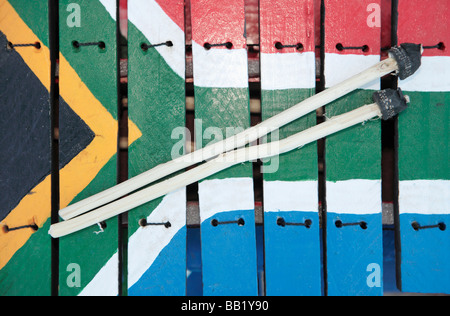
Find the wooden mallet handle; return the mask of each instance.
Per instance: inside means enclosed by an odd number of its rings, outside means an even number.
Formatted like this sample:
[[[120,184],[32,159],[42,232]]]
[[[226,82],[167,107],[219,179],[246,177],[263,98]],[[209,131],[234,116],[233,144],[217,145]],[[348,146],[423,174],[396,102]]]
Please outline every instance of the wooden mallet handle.
[[[405,73],[404,66],[409,68],[412,63],[420,65],[420,56],[416,55],[417,47],[421,48],[421,45],[409,44],[406,48],[400,47],[394,48],[390,51],[391,57],[342,82],[307,99],[276,115],[234,136],[210,145],[181,157],[155,167],[115,186],[60,210],[59,214],[62,219],[67,220],[73,218],[103,205],[109,203],[158,180],[176,172],[210,159],[220,154],[246,145],[315,110],[347,94],[352,91],[385,75],[394,72]],[[401,68],[397,62],[396,57],[400,60]],[[409,75],[413,74],[408,70]]]
[[[389,118],[406,108],[407,98],[403,96],[400,90],[396,91],[390,90],[374,93],[374,101],[383,100],[380,102],[366,105],[354,110],[332,118],[323,123],[310,128],[279,141],[239,149],[221,154],[216,158],[195,168],[139,191],[121,199],[78,217],[55,224],[50,227],[49,234],[55,239],[83,229],[135,208],[141,205],[203,179],[237,164],[252,160],[267,158],[290,151],[352,126],[366,121],[375,117]],[[388,116],[384,114],[386,108],[390,109]],[[390,96],[384,99],[385,94]]]

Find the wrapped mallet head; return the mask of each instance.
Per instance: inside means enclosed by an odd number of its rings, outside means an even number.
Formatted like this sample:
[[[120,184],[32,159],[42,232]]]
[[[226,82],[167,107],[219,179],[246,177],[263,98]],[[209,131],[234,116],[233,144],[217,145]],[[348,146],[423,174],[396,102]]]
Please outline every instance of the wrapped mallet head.
[[[387,120],[393,117],[407,108],[409,101],[409,97],[404,95],[402,91],[399,87],[397,90],[393,89],[386,89],[379,91],[373,92],[373,99],[378,105],[382,114],[382,119]]]
[[[421,65],[421,60],[423,49],[422,44],[404,43],[396,47],[391,48],[389,51],[389,56],[395,59],[398,65],[397,73],[399,78],[403,80],[409,77],[415,73],[419,69]]]

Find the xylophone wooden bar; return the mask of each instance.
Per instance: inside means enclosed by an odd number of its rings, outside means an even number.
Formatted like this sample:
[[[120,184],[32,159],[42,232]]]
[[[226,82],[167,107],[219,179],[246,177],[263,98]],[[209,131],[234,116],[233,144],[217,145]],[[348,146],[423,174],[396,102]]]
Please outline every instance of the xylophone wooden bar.
[[[118,97],[118,70],[116,22],[117,8],[115,1],[99,0],[61,0],[59,4],[59,80],[60,102],[59,130],[60,152],[60,204],[61,208],[113,186],[117,183],[117,141],[118,123],[117,119]],[[114,217],[88,230],[80,232],[60,241],[59,263],[60,267],[59,295],[117,295],[119,287],[118,280],[118,218]]]
[[[264,179],[263,185],[265,277],[266,295],[320,295],[322,286],[320,263],[320,243],[318,203],[318,170],[317,143],[314,142],[293,152],[277,156],[265,162],[262,168]],[[316,83],[314,27],[314,1],[287,0],[274,2],[265,0],[260,2],[261,82],[261,97],[262,119],[266,119],[313,95]],[[268,141],[284,138],[316,124],[316,113],[313,112],[268,136]],[[306,219],[312,222],[308,227],[297,225],[289,225],[289,223],[304,223]]]
[[[184,21],[184,0],[160,1],[144,1],[130,1],[128,5],[128,107],[129,119],[137,124],[141,137],[129,147],[129,176],[133,177],[160,164],[184,154],[186,138],[185,123],[185,44]],[[128,213],[128,294],[133,296],[154,295],[186,295],[186,189],[182,188],[155,201],[143,205]],[[178,152],[173,152],[173,148],[177,148]]]
[[[450,12],[450,3],[446,1],[434,1],[432,6],[422,1],[409,1],[399,0],[397,9],[398,15],[397,35],[399,41],[414,41],[422,43],[424,47],[421,67],[414,77],[397,83],[410,96],[414,106],[398,119],[398,197],[397,222],[398,254],[397,258],[399,286],[405,292],[440,293],[450,293],[450,276],[449,263],[450,245],[449,158],[448,146],[449,142],[449,112],[448,108],[450,93],[448,78],[450,71],[450,55],[449,51],[450,31],[448,23],[441,23]]]
[[[327,138],[325,147],[326,195],[326,253],[326,290],[328,295],[379,295],[383,294],[382,283],[383,249],[382,245],[381,180],[381,125],[380,120],[366,123],[362,126],[357,126]],[[325,68],[324,75],[326,88],[332,87],[346,77],[359,72],[362,65],[372,65],[380,62],[380,22],[381,16],[380,1],[347,1],[325,0]],[[378,79],[326,106],[326,116],[332,116],[346,112],[371,99],[373,91],[380,89],[380,80]],[[346,223],[366,223],[363,225],[341,226]]]
[[[1,99],[0,114],[1,153],[0,158],[0,187],[2,192],[0,196],[0,295],[5,296],[28,295],[51,295],[51,243],[46,236],[45,231],[50,225],[51,209],[51,149],[50,92],[51,86],[48,17],[48,8],[47,1],[2,1],[0,5],[0,92]]]
[[[206,0],[191,0],[192,49],[196,123],[195,130],[195,142],[197,148],[202,148],[209,143],[217,142],[248,128],[250,123],[247,54],[246,46],[244,0],[236,0],[221,2]],[[254,295],[258,294],[255,230],[254,196],[251,164],[246,163],[199,182],[199,200],[202,253],[203,295]],[[222,224],[229,222],[238,222],[233,224]]]

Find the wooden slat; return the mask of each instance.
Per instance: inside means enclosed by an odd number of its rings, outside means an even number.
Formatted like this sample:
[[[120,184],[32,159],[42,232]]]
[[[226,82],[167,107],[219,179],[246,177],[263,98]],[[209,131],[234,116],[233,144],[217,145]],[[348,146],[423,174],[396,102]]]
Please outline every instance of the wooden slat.
[[[59,10],[60,47],[59,66],[60,102],[60,204],[61,208],[106,189],[116,184],[117,164],[116,160],[118,123],[117,122],[118,86],[116,43],[116,2],[103,0],[61,0]],[[104,232],[97,225],[60,240],[60,295],[118,295],[118,227],[117,216],[105,222]]]
[[[367,122],[327,138],[325,152],[326,176],[326,261],[326,295],[382,295],[382,275],[383,255],[382,246],[381,185],[381,135],[380,120]],[[339,1],[335,0],[325,0],[325,79],[326,89],[380,61],[380,25],[376,23],[376,17],[380,18],[380,1],[364,0]],[[373,90],[380,89],[380,80],[375,81],[326,106],[326,116],[331,117],[371,102]],[[344,224],[355,224],[350,227]]]
[[[30,2],[25,0],[0,0],[0,132],[1,136],[0,173],[1,204],[0,211],[0,296],[51,295],[51,242],[47,232],[50,226],[51,198],[51,130],[49,92],[50,88],[50,64],[48,18],[48,1],[42,0]],[[39,43],[38,47],[28,46],[11,48],[12,45]]]
[[[400,0],[398,4],[398,42],[422,43],[425,47],[421,67],[414,76],[403,81],[399,79],[399,85],[411,99],[410,108],[398,118],[398,167],[399,189],[398,203],[399,211],[399,236],[397,261],[400,279],[399,287],[405,292],[438,293],[450,293],[450,272],[449,268],[450,254],[450,212],[449,191],[450,187],[449,150],[449,117],[450,87],[448,78],[450,73],[450,29],[448,23],[443,23],[450,13],[450,3],[444,0],[434,1],[430,3],[416,0],[410,1]],[[435,226],[427,229],[414,228],[413,223],[422,226]]]
[[[129,1],[128,48],[129,57],[128,96],[129,119],[136,123],[141,135],[129,149],[129,176],[132,177],[170,160],[184,153],[185,137],[185,70],[184,0],[157,1],[153,0]],[[185,187],[141,206],[129,212],[128,217],[128,289],[128,295],[186,295],[186,196]],[[171,223],[166,225],[139,226],[143,219],[149,224]],[[171,46],[164,45],[153,47],[148,46],[164,43],[171,41]]]
[[[193,72],[195,99],[195,116],[197,120],[195,136],[197,148],[218,140],[224,139],[237,131],[231,129],[247,129],[250,123],[246,41],[244,37],[245,14],[243,0],[221,2],[209,0],[191,0]],[[203,271],[203,295],[258,295],[253,187],[251,164],[247,163],[220,173],[199,183],[199,201],[201,224],[202,265]],[[231,43],[233,47],[217,46],[208,47],[208,44],[214,45]],[[237,220],[243,220],[246,224],[238,225]],[[223,222],[234,222],[229,224],[220,224]],[[220,222],[217,226],[213,225],[216,221]]]
[[[321,295],[320,243],[318,205],[318,188],[317,143],[313,143],[289,153],[277,156],[265,162],[262,171],[264,175],[264,239],[266,295]],[[315,88],[314,1],[285,0],[276,2],[263,0],[260,5],[261,71],[261,107],[263,120],[272,116],[313,95]],[[312,113],[288,125],[269,137],[269,141],[282,139],[316,124],[316,113]],[[276,47],[277,43],[288,46],[293,45],[298,47]],[[308,227],[291,224],[303,224],[310,220]]]

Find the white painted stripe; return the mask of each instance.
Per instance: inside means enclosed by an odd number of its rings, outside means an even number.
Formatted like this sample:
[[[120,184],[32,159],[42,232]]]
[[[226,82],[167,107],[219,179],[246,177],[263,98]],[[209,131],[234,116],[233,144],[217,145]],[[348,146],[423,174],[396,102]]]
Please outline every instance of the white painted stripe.
[[[421,66],[414,75],[404,80],[399,80],[399,87],[406,91],[425,91],[429,92],[450,91],[450,56],[438,56],[432,57],[424,56],[422,58],[422,62]]]
[[[185,78],[185,59],[179,56],[185,56],[185,35],[183,31],[162,9],[154,0],[130,0],[128,6],[128,19],[138,28],[151,44],[157,44],[170,41],[174,42],[172,47],[162,46],[156,48],[159,53],[176,74],[182,78]]]
[[[261,78],[261,88],[264,90],[299,89],[306,89],[315,88],[315,56],[314,52],[306,52],[304,53],[282,53],[269,54],[263,53],[260,58]]]
[[[95,276],[82,291],[79,296],[118,296],[118,253],[116,252],[108,261],[105,266],[101,268],[99,272]],[[83,277],[83,271],[81,267],[81,277]],[[95,240],[92,241],[95,242]]]
[[[162,226],[153,226],[145,228],[140,227],[129,239],[128,248],[128,286],[130,287],[136,283],[139,279],[151,266],[161,251],[167,246],[178,231],[186,225],[186,189],[184,188],[166,195],[158,206],[150,215],[147,219],[147,222],[165,222],[170,221],[171,225],[170,230]],[[79,295],[82,296],[118,296],[118,254],[115,253],[106,264],[88,284]]]
[[[336,182],[326,181],[326,189],[327,211],[330,212],[344,214],[368,214],[381,213],[382,209],[381,180],[351,179],[353,180],[338,181]]]
[[[117,1],[115,0],[99,0],[102,5],[103,5],[110,15],[114,21],[116,21],[117,7]]]
[[[253,178],[230,178],[228,179],[222,179],[206,180],[200,183],[199,184],[199,202],[201,223],[211,217],[220,212],[240,210],[254,210]]]
[[[297,211],[318,212],[318,181],[264,181],[263,185],[264,191],[264,212],[290,211]]]
[[[158,223],[170,221],[171,225],[170,230],[162,226],[149,226],[144,228],[140,227],[129,239],[128,246],[128,287],[131,288],[151,266],[160,253],[170,242],[178,231],[186,225],[186,189],[184,188],[164,196],[162,201],[154,211],[147,218],[147,223]]]
[[[353,76],[362,72],[368,68],[380,62],[380,55],[345,55],[330,53],[325,53],[325,79],[326,87],[331,87]],[[361,87],[360,89],[380,90],[380,80],[378,79]]]
[[[193,42],[193,64],[194,84],[199,87],[222,88],[248,88],[248,76],[247,53],[246,49],[226,49],[212,48],[207,50],[202,46],[195,42]]]
[[[408,181],[399,181],[399,209],[400,213],[436,214],[450,214],[450,180],[412,180]]]

